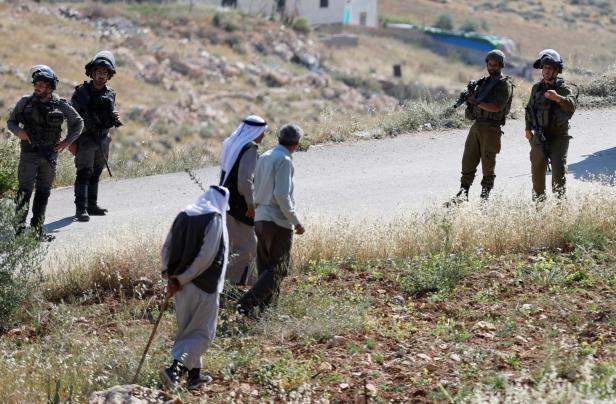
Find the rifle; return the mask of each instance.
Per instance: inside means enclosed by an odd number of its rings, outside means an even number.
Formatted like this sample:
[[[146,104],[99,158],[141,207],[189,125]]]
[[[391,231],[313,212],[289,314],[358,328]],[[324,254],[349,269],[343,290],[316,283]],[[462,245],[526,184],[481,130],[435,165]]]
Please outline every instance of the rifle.
[[[57,164],[57,153],[52,150],[54,149],[42,145],[38,138],[38,134],[35,132],[33,137],[31,133],[27,133],[30,140],[30,144],[32,148],[37,150],[40,155],[46,159],[52,169],[55,171]]]
[[[535,110],[531,106],[530,109],[532,121],[531,122],[534,136],[538,138],[541,144],[542,150],[544,157],[547,162],[547,166],[548,172],[551,172],[551,157],[548,149],[547,148],[546,139],[543,127],[539,125],[537,115]]]
[[[478,84],[478,82],[474,80],[470,80],[466,88],[463,92],[461,92],[459,97],[453,107],[454,109],[457,108],[466,102],[470,96],[471,96],[476,92]]]
[[[102,146],[105,136],[102,136],[102,129],[99,129],[97,138],[97,142],[99,147],[99,149],[107,170],[110,177],[113,177],[108,162],[107,157],[106,157]]]

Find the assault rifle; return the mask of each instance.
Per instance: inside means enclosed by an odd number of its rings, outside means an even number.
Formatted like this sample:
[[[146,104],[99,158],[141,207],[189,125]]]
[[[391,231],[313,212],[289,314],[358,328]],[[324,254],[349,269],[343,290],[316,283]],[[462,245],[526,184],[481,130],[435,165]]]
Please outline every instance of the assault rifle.
[[[46,159],[52,169],[55,170],[57,166],[57,153],[53,151],[53,147],[49,147],[42,145],[36,132],[32,137],[32,133],[28,133],[28,135],[32,149],[38,151],[39,154]]]
[[[547,166],[548,172],[551,172],[551,157],[548,149],[547,148],[545,133],[543,127],[539,125],[537,115],[535,110],[530,106],[531,118],[532,118],[531,122],[533,131],[533,135],[539,139],[544,157],[547,162]]]
[[[457,108],[466,102],[470,96],[471,96],[476,92],[478,84],[476,80],[470,80],[466,88],[463,92],[461,92],[459,97],[453,107],[453,108]]]

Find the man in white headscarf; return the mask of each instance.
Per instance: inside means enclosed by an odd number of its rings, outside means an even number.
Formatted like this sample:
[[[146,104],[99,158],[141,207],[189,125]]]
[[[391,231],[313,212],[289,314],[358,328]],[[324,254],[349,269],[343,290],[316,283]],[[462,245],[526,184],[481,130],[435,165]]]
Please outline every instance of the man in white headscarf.
[[[226,228],[226,212],[228,207],[229,193],[225,187],[212,186],[200,197],[196,203],[188,206],[177,215],[163,246],[162,252],[163,274],[168,279],[167,292],[170,297],[175,296],[176,317],[178,330],[171,353],[174,359],[172,366],[161,371],[162,380],[171,388],[178,387],[183,376],[188,373],[186,389],[194,390],[210,382],[213,378],[201,374],[201,356],[211,345],[215,336],[220,294],[223,289],[228,256],[228,234]]]
[[[257,150],[265,135],[267,124],[263,118],[255,115],[251,115],[244,119],[241,125],[224,141],[221,162],[221,174],[220,185],[226,187],[230,193],[229,204],[230,208],[227,214],[227,225],[230,241],[230,262],[226,277],[232,285],[252,285],[256,278],[252,263],[256,255],[257,243],[254,226],[255,209],[254,194],[254,176],[258,155]]]

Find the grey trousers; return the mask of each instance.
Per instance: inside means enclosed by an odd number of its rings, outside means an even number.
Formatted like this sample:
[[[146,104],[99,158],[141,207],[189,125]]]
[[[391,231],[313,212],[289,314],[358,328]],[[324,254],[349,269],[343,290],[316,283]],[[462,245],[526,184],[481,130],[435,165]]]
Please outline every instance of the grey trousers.
[[[37,191],[46,192],[50,192],[56,173],[55,167],[52,167],[48,160],[39,153],[37,152],[21,152],[18,169],[18,173],[19,189],[31,193],[36,186]]]
[[[111,139],[108,137],[104,139],[100,145],[93,139],[88,137],[87,137],[79,138],[77,152],[75,158],[76,169],[78,170],[88,169],[92,171],[92,176],[98,179],[105,167],[105,160],[108,159]]]
[[[174,359],[179,360],[187,369],[202,368],[202,362],[201,357],[211,345],[215,337],[219,304],[219,293],[206,293],[191,282],[185,285],[175,295],[175,304],[177,327],[177,332],[171,353]]]
[[[230,283],[235,285],[240,284],[253,285],[257,279],[254,261],[257,251],[257,239],[254,227],[243,223],[227,213],[227,227],[229,235],[230,248],[229,263],[226,274],[226,278]]]

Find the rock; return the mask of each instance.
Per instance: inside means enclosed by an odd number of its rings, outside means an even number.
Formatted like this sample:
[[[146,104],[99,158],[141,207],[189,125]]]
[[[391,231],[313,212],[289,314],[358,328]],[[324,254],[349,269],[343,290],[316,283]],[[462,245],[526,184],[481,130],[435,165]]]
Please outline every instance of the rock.
[[[292,62],[302,65],[307,68],[311,70],[315,70],[319,68],[319,61],[318,57],[306,52],[300,51],[296,52],[292,59]]]
[[[340,336],[334,336],[328,343],[328,348],[331,348],[340,346],[346,342],[346,340],[344,337]]]
[[[282,87],[288,84],[289,80],[284,76],[278,73],[273,71],[269,71],[262,76],[263,79],[268,86],[269,87]]]
[[[524,311],[530,311],[532,309],[532,305],[530,304],[523,304],[521,308]]]
[[[525,338],[519,335],[514,338],[514,339],[519,342],[524,343],[528,343],[528,340]]]
[[[341,383],[340,385],[339,383],[339,388],[342,390],[346,390],[351,386],[347,383]]]
[[[495,331],[497,328],[495,325],[489,322],[485,321],[479,321],[479,322],[475,324],[474,329],[478,329],[491,331]]]
[[[376,386],[373,385],[375,384],[369,383],[367,384],[366,384],[365,388],[370,396],[376,396],[377,390]]]
[[[426,361],[431,362],[432,360],[432,358],[426,354],[422,353],[420,353],[416,355],[417,357]]]
[[[287,44],[283,43],[279,43],[275,45],[274,44],[273,52],[274,54],[282,59],[287,62],[291,61],[294,55],[292,50],[291,50]]]
[[[404,297],[397,295],[392,300],[392,302],[396,305],[402,306],[403,305],[406,303]]]
[[[322,372],[326,371],[330,371],[333,370],[333,366],[330,363],[326,362],[322,362],[319,366],[318,370]]]
[[[240,386],[240,390],[243,394],[247,395],[251,393],[252,391],[252,389],[250,385],[246,383],[241,383]]]
[[[451,359],[456,362],[461,362],[461,357],[457,354],[454,353],[450,354],[450,359]]]
[[[165,392],[140,386],[135,384],[125,385],[115,386],[107,390],[92,393],[88,398],[88,404],[175,404],[181,404],[182,400],[174,397]]]

